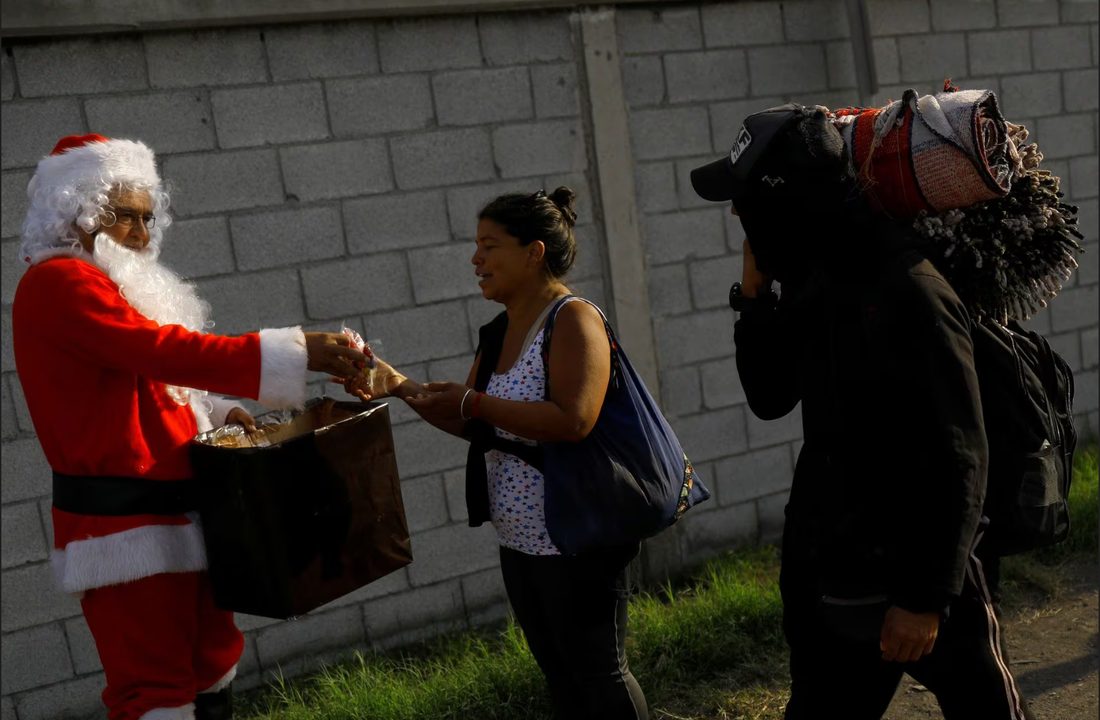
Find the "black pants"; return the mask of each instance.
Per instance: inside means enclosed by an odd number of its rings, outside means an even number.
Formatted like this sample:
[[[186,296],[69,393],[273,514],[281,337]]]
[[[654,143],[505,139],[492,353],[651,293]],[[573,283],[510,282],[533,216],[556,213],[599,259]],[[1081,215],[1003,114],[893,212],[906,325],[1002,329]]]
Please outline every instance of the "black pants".
[[[1009,669],[1000,627],[981,562],[972,556],[963,595],[951,606],[949,618],[941,625],[933,651],[915,663],[883,662],[877,639],[855,641],[824,630],[815,606],[807,596],[785,598],[785,624],[791,652],[792,695],[786,710],[786,720],[843,716],[847,720],[879,720],[886,711],[905,672],[934,693],[946,720],[1034,720]],[[998,568],[994,566],[988,574],[996,578]]]
[[[644,695],[628,667],[624,648],[627,631],[628,566],[639,551],[639,545],[572,556],[534,556],[501,547],[501,568],[512,609],[534,657],[547,680],[555,717],[559,720],[643,720],[649,717]]]

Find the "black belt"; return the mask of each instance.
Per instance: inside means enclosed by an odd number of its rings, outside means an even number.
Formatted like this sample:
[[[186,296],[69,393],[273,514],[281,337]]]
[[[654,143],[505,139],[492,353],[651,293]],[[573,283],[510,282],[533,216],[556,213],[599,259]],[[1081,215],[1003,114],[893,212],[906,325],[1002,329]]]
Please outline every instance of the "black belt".
[[[177,515],[198,510],[198,488],[194,480],[165,481],[126,477],[98,476],[72,476],[53,472],[53,506],[65,512],[97,516],[121,516],[151,514],[158,515]]]

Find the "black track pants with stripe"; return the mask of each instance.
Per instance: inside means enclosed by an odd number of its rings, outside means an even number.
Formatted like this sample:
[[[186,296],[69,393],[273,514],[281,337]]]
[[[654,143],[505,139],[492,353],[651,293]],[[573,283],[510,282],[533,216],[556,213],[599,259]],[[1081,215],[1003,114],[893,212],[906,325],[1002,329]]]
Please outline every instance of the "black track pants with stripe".
[[[887,710],[905,672],[934,693],[947,720],[1035,720],[1015,682],[1004,653],[1003,638],[981,562],[972,555],[963,594],[951,607],[950,616],[941,626],[933,651],[915,663],[883,662],[877,642],[855,643],[830,635],[814,620],[812,606],[807,604],[801,614],[790,602],[785,610],[788,641],[791,647],[792,696],[786,710],[785,720],[820,720],[827,717],[848,720],[879,720]]]

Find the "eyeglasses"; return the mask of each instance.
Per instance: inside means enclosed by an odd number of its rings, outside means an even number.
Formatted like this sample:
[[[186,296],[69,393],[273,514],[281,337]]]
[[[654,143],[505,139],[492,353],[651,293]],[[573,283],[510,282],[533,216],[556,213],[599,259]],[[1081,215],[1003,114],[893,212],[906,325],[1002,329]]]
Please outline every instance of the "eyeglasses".
[[[140,214],[134,209],[122,207],[105,210],[103,219],[101,223],[102,227],[111,227],[117,224],[121,227],[132,227],[140,220],[146,229],[150,229],[155,226],[156,216],[153,214]]]

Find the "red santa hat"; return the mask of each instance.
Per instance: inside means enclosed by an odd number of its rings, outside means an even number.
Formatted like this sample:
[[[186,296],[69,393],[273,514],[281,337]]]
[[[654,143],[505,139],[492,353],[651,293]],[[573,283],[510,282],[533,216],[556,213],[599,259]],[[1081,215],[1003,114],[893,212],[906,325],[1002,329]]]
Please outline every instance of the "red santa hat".
[[[150,188],[160,184],[153,151],[146,145],[138,141],[110,139],[97,134],[63,137],[56,145],[52,152],[38,163],[37,170],[28,187],[28,195],[32,197],[39,188],[72,188],[105,183],[109,185],[125,184],[143,188]]]

